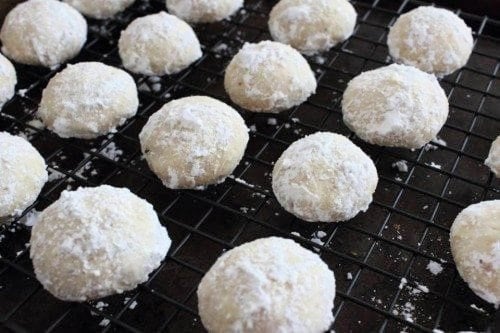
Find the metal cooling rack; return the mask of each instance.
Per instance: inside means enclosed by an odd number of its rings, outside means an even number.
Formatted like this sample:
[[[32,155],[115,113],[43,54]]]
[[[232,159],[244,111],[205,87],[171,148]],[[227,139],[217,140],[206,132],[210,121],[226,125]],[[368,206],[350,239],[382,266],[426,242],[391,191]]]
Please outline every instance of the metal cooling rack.
[[[252,131],[247,153],[232,178],[205,191],[173,191],[165,189],[150,171],[140,154],[138,134],[149,116],[169,100],[195,94],[209,95],[230,103],[223,90],[223,69],[244,42],[270,39],[267,29],[267,14],[276,1],[246,0],[245,8],[229,21],[195,27],[204,48],[204,56],[194,65],[177,75],[151,79],[136,75],[141,103],[138,114],[114,134],[99,140],[64,140],[45,130],[40,130],[33,120],[43,89],[56,71],[17,65],[20,92],[0,112],[0,130],[25,135],[47,160],[51,177],[33,208],[40,211],[57,199],[63,189],[104,184],[127,187],[153,204],[174,242],[167,259],[145,284],[132,291],[95,302],[78,304],[58,301],[44,290],[34,277],[28,248],[30,230],[19,221],[0,230],[0,330],[64,332],[73,331],[145,331],[194,332],[204,330],[197,314],[196,288],[202,276],[223,251],[253,239],[273,235],[290,237],[320,254],[323,260],[335,271],[338,289],[334,312],[336,319],[333,328],[338,332],[406,331],[411,332],[431,332],[435,327],[446,331],[499,329],[498,312],[473,294],[457,274],[450,254],[448,240],[449,227],[459,211],[468,205],[482,200],[500,198],[500,184],[483,164],[492,140],[500,133],[500,22],[452,9],[474,29],[475,49],[467,66],[440,82],[450,99],[450,118],[438,136],[445,141],[414,151],[370,146],[355,138],[341,121],[340,99],[348,81],[361,72],[390,63],[385,42],[388,28],[400,14],[425,3],[420,1],[365,0],[353,1],[359,16],[354,36],[326,54],[309,59],[319,81],[318,92],[302,105],[278,115],[241,112]],[[301,222],[281,209],[272,194],[270,175],[274,162],[292,141],[319,130],[332,131],[350,136],[376,163],[380,179],[373,203],[367,212],[346,223],[336,224],[313,224]],[[89,21],[89,38],[81,54],[70,62],[99,61],[121,67],[116,46],[120,31],[134,18],[165,9],[163,0],[138,0],[134,6],[115,19],[106,21]],[[391,164],[402,159],[408,161],[408,172],[399,172]],[[435,276],[426,268],[432,260],[444,269]]]

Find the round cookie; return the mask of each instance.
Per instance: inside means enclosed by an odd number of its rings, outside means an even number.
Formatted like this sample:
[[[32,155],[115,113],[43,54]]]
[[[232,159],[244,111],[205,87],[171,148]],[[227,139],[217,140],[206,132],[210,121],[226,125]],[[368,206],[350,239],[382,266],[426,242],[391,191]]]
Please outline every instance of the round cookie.
[[[346,0],[280,0],[273,8],[270,14],[270,18],[268,23],[270,32],[273,39],[279,42],[290,45],[298,50],[302,53],[309,55],[328,50],[340,42],[344,41],[352,35],[356,22],[357,13],[352,5]]]
[[[421,71],[411,66],[394,64],[362,73],[350,81],[343,95],[342,105],[343,119],[345,123],[358,137],[367,142],[383,146],[411,148],[419,148],[435,138],[447,119],[448,113],[448,101],[445,93],[434,76]]]
[[[23,64],[50,67],[58,65],[76,56],[80,51],[86,41],[87,35],[87,24],[83,16],[76,10],[67,4],[54,0],[29,0],[18,5],[7,14],[0,33],[2,45],[2,53],[15,61]]]
[[[83,62],[73,65],[69,65],[51,79],[43,92],[38,114],[47,128],[64,138],[75,138],[90,139],[113,132],[129,118],[136,114],[139,102],[135,82],[129,74],[122,70],[97,62]]]
[[[147,281],[149,274],[160,265],[170,246],[171,241],[165,228],[161,225],[153,208],[147,201],[136,196],[127,189],[104,185],[96,188],[81,188],[72,192],[64,191],[59,199],[43,211],[39,216],[32,230],[30,254],[37,278],[46,289],[57,298],[67,301],[84,301],[98,298],[133,289],[139,284]]]
[[[97,19],[104,19],[112,17],[118,13],[123,11],[135,2],[135,0],[104,0],[106,1],[98,0],[63,0],[83,14],[89,17]]]
[[[493,142],[490,149],[489,154],[486,160],[485,161],[485,165],[488,166],[495,175],[495,176],[500,178],[500,136],[498,136]]]
[[[315,92],[317,85],[315,77],[309,65],[299,52],[287,45],[270,41],[263,41],[257,44],[246,43],[243,47],[234,57],[226,69],[224,81],[225,89],[233,102],[250,111],[277,113],[303,103]]]
[[[152,115],[139,135],[142,150],[150,167],[166,187],[173,189],[185,189],[202,188],[207,185],[219,183],[232,173],[242,158],[249,138],[248,130],[242,118],[233,108],[213,98],[201,96],[193,96],[172,101],[164,105],[159,111]]]
[[[9,100],[14,96],[15,92],[15,87],[17,83],[17,77],[15,69],[11,62],[7,58],[0,54],[0,108]]]
[[[390,54],[395,61],[416,67],[426,72],[435,74],[439,76],[447,75],[464,66],[468,60],[473,48],[472,32],[462,19],[450,11],[430,6],[422,6],[401,15],[390,29],[387,40]]]
[[[6,132],[0,132],[0,217],[2,218],[20,214],[36,200],[48,178],[45,161],[36,149],[27,141],[20,137],[11,135]]]
[[[203,324],[209,332],[259,332],[263,333],[280,332],[305,332],[318,333],[327,331],[333,319],[332,311],[335,294],[335,279],[333,273],[317,254],[305,249],[291,240],[275,237],[256,240],[239,246],[225,253],[219,258],[202,279],[197,291],[199,313]]]
[[[500,200],[492,200],[478,203],[469,206],[459,213],[451,227],[450,236],[451,251],[458,271],[462,278],[477,295],[486,301],[491,303],[498,307],[500,304]]]
[[[137,74],[152,75],[157,75],[174,74],[186,68],[202,56],[201,46],[192,28],[185,22],[172,15],[162,12],[149,15],[135,19],[121,34],[119,41],[119,53],[125,68]]]
[[[220,21],[229,17],[235,13],[239,9],[243,6],[243,0],[166,0],[166,5],[169,12],[188,22],[197,23],[210,23]]]
[[[366,211],[370,203],[378,182],[377,171],[371,159],[358,147],[347,138],[341,135],[324,132],[319,132],[301,139],[291,144],[280,157],[274,167],[272,177],[272,187],[277,200],[284,209],[303,220],[311,222],[336,222],[351,219],[361,211]]]

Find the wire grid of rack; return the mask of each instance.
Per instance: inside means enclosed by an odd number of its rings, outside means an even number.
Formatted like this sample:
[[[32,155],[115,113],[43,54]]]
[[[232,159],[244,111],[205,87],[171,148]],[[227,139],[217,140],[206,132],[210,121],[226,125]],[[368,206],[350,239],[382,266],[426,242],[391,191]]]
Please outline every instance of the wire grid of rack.
[[[51,177],[32,209],[41,210],[57,199],[62,190],[104,184],[127,187],[153,204],[174,243],[164,263],[150,277],[148,282],[131,291],[90,303],[64,303],[49,295],[35,279],[29,255],[29,228],[18,222],[0,229],[0,328],[16,331],[156,331],[189,332],[204,331],[197,313],[196,288],[203,274],[223,251],[253,239],[274,235],[289,237],[318,253],[336,274],[337,290],[334,312],[336,319],[332,328],[339,332],[386,331],[431,332],[435,327],[448,331],[494,329],[495,310],[472,293],[457,274],[449,251],[448,238],[449,227],[457,213],[469,204],[483,200],[500,198],[500,184],[483,164],[491,142],[500,132],[500,22],[453,9],[474,30],[475,48],[467,66],[440,82],[450,98],[450,117],[438,136],[445,141],[415,151],[371,146],[358,140],[341,122],[340,100],[347,82],[358,73],[390,63],[385,42],[388,28],[400,14],[425,3],[420,1],[362,0],[353,2],[358,13],[358,23],[352,38],[321,56],[308,58],[319,82],[317,93],[302,105],[278,115],[254,114],[240,110],[252,132],[245,156],[231,178],[204,191],[174,191],[164,188],[141,157],[137,136],[149,116],[169,100],[195,94],[209,95],[230,103],[223,90],[223,71],[230,58],[244,43],[268,39],[267,14],[276,1],[247,0],[244,9],[228,21],[194,27],[204,47],[204,56],[188,69],[176,75],[153,79],[136,76],[141,104],[137,115],[112,135],[92,141],[62,139],[32,123],[43,89],[50,78],[58,71],[17,65],[19,93],[0,112],[0,130],[25,135],[47,160]],[[274,199],[270,185],[273,163],[290,143],[303,136],[321,130],[346,134],[374,159],[381,178],[370,209],[348,222],[337,224],[304,223],[284,211]],[[99,61],[121,67],[116,46],[120,31],[134,18],[165,9],[163,0],[140,1],[113,20],[89,22],[89,38],[81,54],[70,62]],[[391,165],[401,159],[408,161],[408,172],[400,172]],[[432,260],[444,269],[435,276],[426,268]]]

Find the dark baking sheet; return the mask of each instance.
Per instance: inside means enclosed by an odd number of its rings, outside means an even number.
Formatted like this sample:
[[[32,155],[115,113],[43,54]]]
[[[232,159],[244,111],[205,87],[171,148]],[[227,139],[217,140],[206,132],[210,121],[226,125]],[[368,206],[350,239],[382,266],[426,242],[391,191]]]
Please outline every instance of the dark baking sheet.
[[[351,78],[361,72],[390,63],[385,42],[388,28],[400,14],[425,3],[418,1],[367,0],[353,2],[359,14],[354,37],[322,56],[308,58],[319,80],[318,92],[306,103],[278,115],[257,114],[240,111],[253,132],[244,158],[231,179],[202,191],[174,191],[164,188],[148,168],[141,156],[137,137],[148,117],[169,100],[195,94],[209,95],[230,103],[223,89],[223,69],[244,42],[270,39],[267,29],[267,14],[276,1],[247,0],[245,7],[229,21],[195,27],[204,49],[204,56],[193,66],[177,75],[162,77],[159,81],[136,75],[141,104],[137,115],[112,135],[91,141],[61,139],[32,122],[43,88],[57,71],[17,65],[20,92],[0,112],[0,130],[25,135],[47,160],[51,178],[33,208],[40,211],[57,199],[62,190],[104,184],[127,187],[153,204],[174,241],[168,257],[147,283],[132,291],[95,302],[77,304],[58,301],[44,290],[34,277],[28,249],[29,228],[19,223],[0,228],[0,330],[27,331],[145,331],[195,332],[203,331],[197,312],[196,288],[204,273],[224,250],[254,239],[274,235],[291,237],[318,253],[336,274],[338,292],[335,302],[333,329],[339,332],[361,332],[384,331],[431,332],[435,327],[446,331],[494,329],[495,310],[473,294],[457,274],[449,250],[448,229],[458,212],[469,204],[483,200],[500,198],[500,184],[483,164],[492,140],[500,133],[500,22],[451,8],[474,29],[475,49],[466,67],[440,81],[450,98],[450,118],[438,136],[447,143],[412,151],[371,146],[359,140],[343,125],[340,107],[342,92]],[[272,196],[270,175],[274,162],[292,141],[319,130],[331,131],[347,135],[375,160],[380,178],[374,201],[369,210],[345,224],[305,224],[284,211]],[[70,62],[99,61],[121,67],[116,44],[121,30],[134,18],[165,9],[163,0],[138,0],[135,5],[112,21],[89,21],[89,38],[81,54]],[[430,260],[440,263],[444,271],[435,276],[426,268]],[[399,172],[390,164],[402,159],[408,160],[408,173]],[[403,277],[409,282],[399,289]]]

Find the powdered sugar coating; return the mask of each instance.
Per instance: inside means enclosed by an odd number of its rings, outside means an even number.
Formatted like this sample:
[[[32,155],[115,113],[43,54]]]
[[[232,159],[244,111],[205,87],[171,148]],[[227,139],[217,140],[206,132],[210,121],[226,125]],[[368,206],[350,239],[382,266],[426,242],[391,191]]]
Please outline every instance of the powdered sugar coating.
[[[344,136],[325,132],[319,132],[292,143],[288,149],[283,153],[274,166],[273,172],[272,187],[277,200],[285,210],[306,221],[313,222],[336,222],[351,219],[361,211],[366,211],[372,200],[372,196],[378,183],[377,171],[372,161],[363,151]]]
[[[125,68],[135,73],[149,75],[157,75],[174,74],[184,69],[200,58],[202,54],[200,43],[192,28],[185,22],[172,15],[162,12],[157,13],[138,18],[131,22],[127,28],[122,32],[119,41],[119,53]]]
[[[127,189],[104,185],[96,188],[80,188],[74,192],[64,191],[59,199],[42,212],[32,230],[30,256],[33,261],[36,277],[48,291],[61,300],[72,301],[82,301],[94,299],[129,290],[146,281],[150,273],[159,266],[170,246],[171,241],[165,228],[161,225],[153,208],[148,202],[136,196]]]
[[[48,67],[58,65],[74,57],[79,53],[87,38],[87,23],[81,14],[69,5],[55,0],[29,0],[18,5],[7,14],[0,33],[0,38],[2,42],[2,52],[8,57],[20,63]]]
[[[35,148],[27,141],[20,137],[11,135],[6,132],[0,132],[0,217],[5,217],[20,214],[35,201],[48,179],[45,162],[43,158]]]
[[[235,110],[224,103],[209,97],[201,96],[193,96],[171,101],[150,117],[139,136],[142,150],[150,167],[161,180],[166,187],[174,189],[191,188],[197,188],[221,182],[235,169],[242,157],[249,139],[248,130],[242,118]]]
[[[299,332],[322,332],[327,331],[333,319],[332,311],[335,294],[335,279],[333,273],[317,254],[303,248],[291,240],[275,237],[256,240],[239,246],[227,252],[220,257],[203,278],[198,288],[198,308],[201,319],[208,332],[253,332],[272,333]]]
[[[44,90],[38,112],[39,116],[47,127],[63,138],[75,137],[76,138],[91,139],[115,131],[116,127],[121,125],[129,118],[135,115],[139,104],[137,90],[135,82],[131,76],[123,70],[97,62],[84,62],[73,65],[69,65],[51,79]]]
[[[226,91],[233,102],[246,109],[258,112],[271,112],[276,113],[302,103],[316,90],[317,84],[313,73],[309,65],[302,55],[288,45],[270,41],[263,41],[256,44],[246,43],[231,61],[226,70],[224,83]]]
[[[83,14],[89,17],[99,19],[104,19],[112,17],[118,13],[124,10],[135,2],[135,0],[104,0],[106,1],[98,0],[63,0]]]
[[[485,161],[485,165],[488,166],[495,175],[495,176],[500,178],[500,136],[498,136],[493,142],[490,149],[489,154],[486,160]]]
[[[227,18],[232,15],[243,6],[243,0],[166,0],[166,4],[168,11],[186,21],[194,23],[208,23],[220,21]]]
[[[280,0],[273,8],[270,14],[270,18],[268,23],[270,32],[273,39],[282,43],[288,44],[305,54],[311,55],[328,49],[345,40],[351,36],[356,23],[357,14],[353,6],[347,0]]]
[[[352,130],[363,140],[373,144],[392,147],[419,148],[434,139],[446,121],[448,114],[448,100],[443,90],[434,76],[421,71],[411,66],[394,64],[362,73],[350,81],[343,95],[342,105],[343,119],[346,125]]]
[[[473,45],[472,31],[461,18],[450,11],[429,6],[422,6],[400,16],[390,30],[387,39],[390,55],[398,62],[414,66],[426,72],[441,76],[449,74],[465,65],[472,51]]]
[[[14,96],[15,92],[15,87],[17,83],[17,77],[15,69],[11,62],[7,58],[0,54],[0,107]]]
[[[500,304],[500,200],[490,200],[471,205],[464,209],[456,218],[450,230],[450,236],[451,250],[460,276],[466,281],[471,289],[480,297],[486,301],[491,303],[498,307]]]

